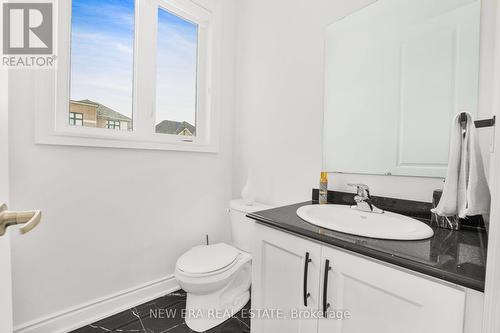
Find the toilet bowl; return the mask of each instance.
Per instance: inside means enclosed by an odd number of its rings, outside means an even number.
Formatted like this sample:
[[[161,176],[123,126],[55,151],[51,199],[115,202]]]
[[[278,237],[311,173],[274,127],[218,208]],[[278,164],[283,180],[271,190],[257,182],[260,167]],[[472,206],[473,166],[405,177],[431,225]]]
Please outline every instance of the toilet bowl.
[[[197,332],[203,332],[220,324],[234,315],[249,301],[250,295],[249,290],[251,282],[251,255],[224,243],[205,246],[198,246],[190,250],[180,257],[177,263],[175,274],[181,287],[187,293],[185,319],[188,327]]]
[[[253,221],[246,217],[246,213],[272,208],[269,206],[256,203],[251,206],[247,206],[240,200],[232,200],[230,204],[232,238],[235,246],[223,243],[195,246],[180,257],[176,263],[175,274],[180,286],[187,293],[186,306],[184,314],[186,325],[195,332],[203,332],[221,324],[243,308],[250,298],[251,272],[251,250],[253,234]]]

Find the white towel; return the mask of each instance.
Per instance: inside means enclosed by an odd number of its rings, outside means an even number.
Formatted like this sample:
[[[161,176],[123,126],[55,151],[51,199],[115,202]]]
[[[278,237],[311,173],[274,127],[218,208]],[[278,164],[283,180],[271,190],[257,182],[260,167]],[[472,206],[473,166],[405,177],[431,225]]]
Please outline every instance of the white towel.
[[[447,173],[442,196],[438,205],[432,212],[436,213],[441,216],[449,216],[458,215],[461,219],[467,216],[480,215],[489,213],[490,203],[490,192],[487,183],[475,127],[471,115],[467,113],[467,123],[465,131],[462,128],[460,122],[460,112],[454,119],[452,124],[450,144],[449,160]]]

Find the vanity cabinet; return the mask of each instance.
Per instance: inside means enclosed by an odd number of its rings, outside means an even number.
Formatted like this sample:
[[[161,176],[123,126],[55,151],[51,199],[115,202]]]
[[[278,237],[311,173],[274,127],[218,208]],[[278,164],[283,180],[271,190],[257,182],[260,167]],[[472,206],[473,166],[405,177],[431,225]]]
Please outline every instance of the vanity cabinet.
[[[465,288],[458,287],[374,260],[318,243],[261,225],[256,225],[256,239],[254,251],[253,270],[252,307],[256,316],[252,319],[252,333],[296,333],[300,332],[337,333],[358,333],[362,332],[379,333],[438,333],[463,333],[465,300],[466,296]],[[328,308],[330,318],[324,318],[320,315]],[[282,316],[270,314],[274,311],[282,311]],[[338,317],[343,315],[351,318],[335,319],[335,315]],[[269,312],[263,317],[264,311]]]

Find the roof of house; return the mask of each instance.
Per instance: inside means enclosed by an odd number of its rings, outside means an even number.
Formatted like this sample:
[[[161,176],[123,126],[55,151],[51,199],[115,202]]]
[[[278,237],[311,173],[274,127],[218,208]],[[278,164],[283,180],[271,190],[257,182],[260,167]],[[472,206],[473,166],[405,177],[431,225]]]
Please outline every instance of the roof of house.
[[[111,120],[115,120],[131,122],[132,120],[131,118],[124,115],[105,106],[105,105],[86,99],[84,100],[77,101],[75,102],[94,105],[97,107],[97,113],[98,117],[100,117]]]
[[[196,131],[196,127],[185,121],[181,122],[173,121],[169,120],[165,120],[156,125],[156,132],[158,133],[169,134],[173,134],[177,135],[183,131],[185,129],[189,130],[189,132],[193,135],[195,135]]]

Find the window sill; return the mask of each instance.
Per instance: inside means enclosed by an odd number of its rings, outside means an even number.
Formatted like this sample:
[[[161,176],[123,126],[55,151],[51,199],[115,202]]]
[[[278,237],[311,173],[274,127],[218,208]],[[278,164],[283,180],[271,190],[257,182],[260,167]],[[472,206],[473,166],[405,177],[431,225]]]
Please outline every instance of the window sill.
[[[52,133],[54,134],[42,135],[35,134],[35,144],[44,145],[80,146],[85,147],[113,148],[126,149],[137,149],[154,150],[177,151],[196,152],[209,153],[218,153],[218,145],[214,144],[202,144],[194,142],[186,142],[181,139],[174,141],[151,141],[134,139],[130,138],[126,140],[122,139],[113,139],[84,136],[77,136],[65,134]]]

